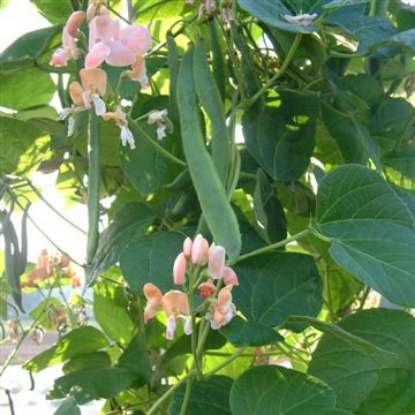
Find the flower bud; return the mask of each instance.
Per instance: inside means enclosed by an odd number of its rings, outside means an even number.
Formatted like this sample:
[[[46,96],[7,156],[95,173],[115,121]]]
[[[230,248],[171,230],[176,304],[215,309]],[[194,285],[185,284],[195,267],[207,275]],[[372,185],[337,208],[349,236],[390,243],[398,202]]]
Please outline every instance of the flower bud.
[[[70,16],[66,24],[66,28],[69,35],[76,39],[78,36],[78,31],[80,28],[85,18],[85,12],[81,11],[74,11]]]
[[[188,258],[191,256],[193,243],[192,242],[191,238],[187,237],[184,242],[183,245],[183,251],[184,255]]]
[[[214,279],[221,279],[223,275],[225,267],[225,259],[226,253],[225,249],[221,246],[212,245],[209,251],[209,261],[208,265],[209,275]]]
[[[209,281],[201,283],[198,287],[198,289],[200,293],[201,298],[206,299],[210,297],[215,293],[217,289],[216,287],[210,279]]]
[[[178,285],[184,285],[186,280],[186,276],[187,260],[185,255],[182,251],[177,257],[174,263],[173,268],[173,279],[175,284]]]
[[[192,256],[192,263],[196,265],[204,265],[208,261],[209,255],[209,245],[206,239],[200,234],[198,234],[195,239],[193,243],[191,258]]]

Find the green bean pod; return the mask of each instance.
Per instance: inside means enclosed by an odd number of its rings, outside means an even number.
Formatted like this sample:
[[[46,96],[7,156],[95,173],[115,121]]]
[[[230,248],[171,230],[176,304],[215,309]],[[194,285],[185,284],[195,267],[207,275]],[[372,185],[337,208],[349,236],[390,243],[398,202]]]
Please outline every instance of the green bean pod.
[[[226,123],[224,106],[214,77],[210,70],[209,65],[207,61],[205,47],[203,41],[200,41],[195,48],[193,65],[194,75],[194,79],[197,95],[201,104],[205,110],[211,122],[211,145],[212,157],[220,179],[225,185],[230,155],[230,141],[229,132]]]
[[[227,69],[226,66],[225,55],[221,47],[218,34],[218,27],[215,19],[211,18],[209,21],[210,47],[211,52],[212,56],[212,62],[213,72],[222,100],[225,100],[226,90]]]
[[[88,148],[89,168],[88,197],[88,224],[87,247],[87,264],[90,265],[98,247],[99,233],[98,227],[99,223],[99,205],[100,183],[100,122],[99,118],[95,113],[94,109],[89,110]]]
[[[180,115],[183,149],[186,157],[189,170],[202,210],[205,219],[216,243],[225,247],[230,261],[234,260],[239,256],[241,245],[241,237],[236,216],[229,203],[223,182],[222,182],[214,165],[212,158],[207,150],[200,120],[194,74],[194,46],[190,46],[183,58],[178,77],[178,100]]]
[[[179,59],[177,47],[173,35],[169,32],[166,37],[167,44],[168,50],[168,64],[170,75],[169,97],[170,111],[170,117],[174,122],[178,121],[179,117],[179,113],[177,103],[177,80],[179,68]]]

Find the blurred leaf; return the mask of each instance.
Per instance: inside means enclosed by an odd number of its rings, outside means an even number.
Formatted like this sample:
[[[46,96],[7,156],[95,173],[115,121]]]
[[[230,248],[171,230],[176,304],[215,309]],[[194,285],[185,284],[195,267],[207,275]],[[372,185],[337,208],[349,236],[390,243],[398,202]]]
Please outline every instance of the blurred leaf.
[[[46,105],[50,102],[56,90],[56,87],[49,74],[42,72],[37,69],[29,69],[6,75],[0,75],[0,81],[2,85],[0,92],[0,105],[15,110],[21,110]],[[32,81],[36,78],[36,82]]]
[[[282,341],[285,339],[273,329],[263,324],[244,320],[238,316],[235,316],[228,324],[220,329],[220,333],[227,338],[228,341],[233,345],[240,348],[247,347],[257,347],[264,346]]]
[[[303,373],[277,366],[263,366],[250,369],[233,383],[230,395],[230,405],[233,414],[244,415],[304,415],[320,415],[323,410],[334,409],[336,402],[336,397],[332,389],[321,380]]]
[[[405,176],[415,181],[415,146],[408,148],[404,148],[400,150],[394,151],[385,155],[383,159],[384,164],[393,168],[401,173]]]
[[[105,281],[101,281],[94,286],[94,294],[93,309],[95,317],[100,326],[108,337],[124,346],[129,343],[135,332],[136,327],[128,312],[128,301],[125,296],[124,287]]]
[[[71,396],[63,401],[61,405],[56,410],[53,415],[81,415],[81,411],[76,402],[74,398]]]
[[[324,334],[314,353],[310,364],[309,373],[318,377],[329,384],[336,393],[339,407],[355,412],[360,415],[411,415],[415,409],[415,358],[413,352],[415,345],[415,319],[405,312],[381,309],[373,309],[358,312],[339,323],[340,328],[374,344],[378,347],[390,352],[375,355],[353,348],[342,340],[330,334]]]
[[[235,272],[237,273],[240,285],[233,290],[234,301],[237,307],[250,322],[260,323],[270,327],[280,326],[289,315],[297,314],[315,316],[319,313],[322,303],[322,283],[313,258],[309,256],[295,253],[272,253],[245,260],[235,265]]]
[[[258,110],[254,108],[245,113],[242,121],[244,138],[245,138],[248,150],[269,176],[276,180],[289,181],[299,179],[309,165],[310,158],[313,152],[315,143],[314,138],[316,130],[316,119],[319,106],[318,98],[313,94],[284,91],[279,91],[280,99],[271,105],[265,106],[262,112],[258,114]]]
[[[229,405],[229,395],[233,380],[224,376],[214,376],[207,380],[200,382],[194,382],[192,386],[191,393],[187,410],[187,414],[210,415],[232,415]],[[186,384],[182,384],[175,392],[173,402],[168,415],[180,415],[182,404],[184,399],[186,388]]]
[[[77,356],[93,352],[108,346],[107,340],[106,339],[102,332],[90,326],[83,326],[73,330],[59,339],[57,344],[26,362],[23,366],[23,368],[32,372],[38,372],[46,368]]]
[[[150,282],[154,284],[164,293],[174,287],[172,275],[173,264],[176,257],[182,250],[183,243],[185,236],[178,233],[171,232],[169,233],[160,233],[149,235],[139,236],[130,241],[123,250],[120,257],[120,264],[122,273],[134,293],[138,295],[142,295],[142,289],[145,283]]]
[[[107,352],[100,351],[96,352],[88,353],[76,356],[69,360],[62,368],[63,373],[66,374],[73,373],[81,370],[88,369],[94,369],[107,367],[111,366],[111,361],[110,357]]]
[[[66,0],[62,0],[58,1],[54,0],[30,0],[30,2],[34,4],[39,13],[52,23],[65,23],[72,12],[73,11],[71,5],[70,1]]]

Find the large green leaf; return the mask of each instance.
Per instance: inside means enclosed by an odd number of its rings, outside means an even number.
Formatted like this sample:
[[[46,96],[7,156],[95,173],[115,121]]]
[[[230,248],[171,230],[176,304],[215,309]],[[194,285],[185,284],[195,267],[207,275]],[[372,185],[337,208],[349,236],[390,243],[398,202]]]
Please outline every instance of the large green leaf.
[[[5,74],[11,72],[20,71],[25,68],[33,67],[35,62],[47,49],[54,36],[62,29],[60,25],[46,28],[27,33],[20,37],[5,50],[0,57],[0,74]]]
[[[142,294],[142,289],[145,283],[150,282],[154,283],[163,293],[174,287],[172,275],[173,264],[175,259],[182,249],[182,245],[185,237],[178,233],[161,233],[136,237],[129,243],[122,252],[120,258],[120,264],[123,275],[129,284],[131,290],[137,294]]]
[[[339,226],[338,231],[343,233],[334,239],[329,253],[337,263],[357,278],[382,294],[391,301],[397,304],[408,307],[415,307],[415,257],[414,253],[415,243],[415,232],[403,226],[390,222],[376,223],[376,221],[365,220],[361,221],[357,220],[352,226],[348,225],[344,230]]]
[[[128,312],[128,301],[125,296],[125,292],[122,286],[119,286],[114,283],[100,281],[94,288],[94,299],[93,304],[94,316],[101,327],[108,337],[124,346],[130,341],[135,332],[136,327]]]
[[[32,372],[38,372],[48,367],[80,355],[90,353],[108,346],[107,340],[106,339],[102,332],[90,326],[83,326],[72,331],[60,338],[56,345],[39,354],[24,364],[23,368]]]
[[[231,390],[230,399],[231,410],[234,415],[320,415],[323,410],[334,409],[336,405],[336,397],[332,389],[322,381],[314,377],[292,370],[276,366],[263,366],[254,368],[246,372],[234,382]]]
[[[354,412],[359,415],[412,415],[415,410],[415,319],[408,314],[400,311],[379,309],[358,312],[338,324],[342,329],[373,343],[380,348],[392,352],[388,354],[373,355],[354,348],[340,339],[334,337],[330,334],[325,334],[319,343],[314,353],[310,364],[309,373],[320,378],[332,387],[338,397],[338,406]]]
[[[178,167],[159,154],[146,140],[145,135],[151,139],[157,140],[153,126],[148,125],[147,122],[137,122],[140,127],[140,136],[135,135],[135,141],[136,147],[133,151],[126,147],[121,147],[121,168],[134,186],[140,195],[144,197],[155,194],[159,194],[163,189],[164,185],[170,182],[172,178],[176,176],[179,170]],[[174,144],[174,139],[170,136],[159,144],[169,152]]]
[[[380,227],[385,220],[412,227],[413,219],[408,209],[380,175],[366,167],[355,165],[346,165],[335,170],[325,177],[320,183],[317,196],[317,221],[320,229],[328,236],[338,236],[345,231],[348,225],[357,220],[377,220]]]
[[[230,378],[223,376],[214,376],[208,380],[201,382],[195,382],[192,386],[187,412],[187,414],[208,415],[232,415],[229,405],[229,394],[233,382]],[[185,394],[186,384],[179,387],[175,392],[173,402],[168,415],[178,415],[181,413],[181,409]]]
[[[233,290],[234,299],[237,307],[249,321],[262,324],[269,327],[281,326],[288,316],[296,314],[312,316],[316,316],[320,310],[322,303],[322,283],[314,259],[310,256],[294,253],[273,253],[246,260],[236,265],[235,269],[239,279],[240,285]]]
[[[90,279],[90,283],[95,281],[102,272],[118,261],[121,252],[129,241],[136,235],[141,235],[146,233],[148,228],[154,220],[157,213],[146,204],[130,203],[122,208],[116,215],[114,219],[107,229],[103,231],[100,237],[97,252],[92,262],[91,268],[89,272]]]
[[[258,323],[244,320],[238,316],[236,316],[225,326],[219,332],[228,339],[231,344],[237,347],[258,347],[267,345],[284,340],[285,339],[273,329],[265,325]]]
[[[389,45],[398,46],[402,46],[409,49],[413,53],[415,49],[415,29],[411,27],[411,29],[398,33],[384,40],[375,46],[377,47],[381,47]]]
[[[78,406],[74,398],[71,396],[63,401],[62,403],[54,413],[54,415],[81,415],[81,411]]]
[[[36,69],[29,69],[6,75],[0,75],[0,81],[2,86],[0,89],[0,105],[15,110],[21,110],[34,107],[46,105],[50,102],[56,90],[56,87],[49,74]]]
[[[405,176],[415,181],[415,146],[408,148],[404,148],[400,150],[391,152],[385,155],[382,161],[385,165],[393,168],[401,173]]]
[[[71,2],[63,0],[62,1],[50,0],[30,0],[36,7],[40,14],[53,23],[65,23],[72,12]]]
[[[41,138],[44,133],[29,121],[25,122],[6,117],[0,117],[0,145],[2,149],[0,156],[0,174],[14,174],[26,172],[39,163],[44,156],[44,150],[45,139]]]
[[[238,0],[239,5],[245,10],[254,16],[273,27],[292,32],[302,32],[307,33],[317,31],[317,27],[313,24],[306,26],[290,23],[283,17],[287,15],[292,16],[290,10],[285,7],[281,1],[277,0]]]
[[[239,255],[241,248],[241,237],[236,216],[230,205],[224,186],[219,177],[211,156],[206,148],[199,113],[195,83],[193,73],[194,51],[191,46],[185,54],[180,68],[178,80],[178,102],[179,106],[183,148],[192,180],[201,206],[204,218],[213,236],[213,240],[216,244],[224,246],[230,261],[234,261]]]
[[[310,94],[287,91],[279,91],[280,99],[264,107],[260,114],[256,107],[244,114],[243,121],[243,131],[248,150],[269,176],[275,179],[286,181],[299,179],[307,168],[315,145],[316,119],[319,106],[319,102],[315,94]]]
[[[268,178],[261,169],[258,169],[257,176],[257,180],[254,197],[254,211],[257,224],[258,231],[268,243],[277,242],[286,238],[287,234],[287,223],[283,208],[274,190],[269,182]]]

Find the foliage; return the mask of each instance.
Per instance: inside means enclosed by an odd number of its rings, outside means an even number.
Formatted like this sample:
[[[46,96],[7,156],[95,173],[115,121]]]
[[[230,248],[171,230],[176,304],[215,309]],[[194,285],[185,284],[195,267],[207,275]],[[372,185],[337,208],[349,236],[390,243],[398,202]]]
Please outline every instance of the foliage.
[[[415,411],[415,271],[415,113],[414,102],[415,78],[415,8],[398,0],[248,0],[136,1],[119,23],[122,2],[97,0],[32,1],[38,12],[51,22],[51,27],[24,34],[6,49],[0,58],[0,144],[0,216],[4,250],[0,256],[0,311],[3,342],[16,341],[16,347],[1,370],[0,377],[27,336],[40,343],[44,331],[59,332],[57,343],[24,363],[23,368],[35,373],[57,364],[64,366],[47,398],[61,400],[55,415],[78,415],[83,404],[101,398],[104,414],[359,415],[413,415]],[[42,250],[36,265],[28,262],[27,221],[36,222],[29,209],[34,200],[47,205],[88,244],[84,262],[75,271],[70,252],[53,256]],[[57,174],[56,188],[64,189],[68,201],[86,203],[88,210],[87,233],[55,209],[29,180],[34,170]],[[39,290],[46,299],[32,309],[23,309],[25,294]],[[27,328],[20,323],[21,313],[28,313],[31,322]],[[56,92],[62,108],[50,106]],[[395,311],[377,307],[391,302]],[[72,284],[70,297],[61,288]],[[94,297],[84,295],[90,286]]]

